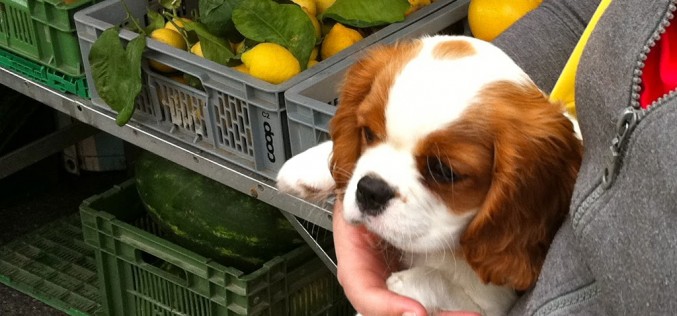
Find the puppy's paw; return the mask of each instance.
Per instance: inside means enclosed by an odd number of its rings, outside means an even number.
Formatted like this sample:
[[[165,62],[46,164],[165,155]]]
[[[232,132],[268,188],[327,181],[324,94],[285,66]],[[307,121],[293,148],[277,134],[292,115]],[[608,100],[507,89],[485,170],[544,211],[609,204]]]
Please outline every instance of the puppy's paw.
[[[313,201],[322,201],[327,199],[334,191],[335,183],[331,174],[329,166],[333,145],[330,140],[309,149],[289,159],[282,167],[278,173],[277,178],[277,187],[280,191]]]
[[[416,273],[412,273],[412,270],[402,270],[404,271],[397,272],[390,275],[386,282],[388,289],[403,296],[407,296],[415,299],[417,295],[415,289],[415,288],[419,287],[411,283],[416,280],[412,279],[414,278]]]

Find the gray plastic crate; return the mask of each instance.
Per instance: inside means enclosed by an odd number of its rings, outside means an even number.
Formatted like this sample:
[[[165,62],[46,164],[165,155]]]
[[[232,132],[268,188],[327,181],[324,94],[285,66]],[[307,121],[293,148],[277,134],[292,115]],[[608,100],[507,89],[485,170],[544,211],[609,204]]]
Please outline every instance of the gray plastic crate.
[[[147,39],[146,58],[158,61],[201,80],[204,91],[195,89],[155,73],[147,67],[143,68],[144,87],[141,95],[137,100],[137,111],[133,117],[134,121],[151,127],[175,139],[180,140],[246,168],[266,177],[273,179],[281,166],[290,155],[284,92],[306,79],[321,72],[328,67],[393,34],[408,26],[426,22],[428,15],[444,9],[459,0],[439,0],[434,3],[408,16],[405,21],[389,25],[375,32],[356,44],[304,71],[282,84],[276,85],[259,80],[224,66],[153,40]],[[93,104],[108,109],[99,96],[92,81],[88,57],[91,46],[105,29],[123,23],[126,13],[120,0],[108,0],[76,13],[75,19],[78,36]],[[132,14],[143,23],[148,7],[157,7],[156,1],[126,1]],[[122,29],[119,36],[125,43],[136,37],[137,33]],[[185,0],[187,13],[196,7],[197,1]]]
[[[329,139],[329,123],[335,113],[338,102],[339,87],[348,68],[360,57],[359,53],[350,56],[289,89],[285,94],[291,154],[295,155],[324,141]],[[456,0],[451,3],[441,10],[436,11],[421,21],[410,25],[383,39],[379,43],[384,44],[393,43],[401,39],[417,37],[430,34],[464,32],[464,20],[467,15],[469,0]]]

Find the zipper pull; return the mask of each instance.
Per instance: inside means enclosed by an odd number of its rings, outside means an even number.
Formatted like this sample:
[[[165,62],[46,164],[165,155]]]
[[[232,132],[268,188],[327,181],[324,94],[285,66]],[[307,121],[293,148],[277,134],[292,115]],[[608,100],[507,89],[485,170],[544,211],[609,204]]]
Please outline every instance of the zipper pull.
[[[616,133],[615,137],[612,139],[610,148],[611,152],[611,156],[603,172],[602,179],[602,184],[605,190],[606,189],[610,188],[615,180],[620,164],[621,156],[621,152],[624,148],[629,138],[629,135],[639,122],[641,118],[642,111],[631,108],[627,108],[622,114],[617,122]]]

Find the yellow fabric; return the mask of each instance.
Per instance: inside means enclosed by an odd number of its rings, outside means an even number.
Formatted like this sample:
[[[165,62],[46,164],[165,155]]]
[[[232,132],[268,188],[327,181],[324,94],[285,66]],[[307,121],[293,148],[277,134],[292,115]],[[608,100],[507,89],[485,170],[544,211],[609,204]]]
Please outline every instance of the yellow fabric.
[[[550,99],[555,102],[562,102],[570,115],[576,117],[575,102],[575,82],[576,72],[580,57],[591,33],[599,19],[612,0],[602,0],[592,17],[567,62],[550,95]]]

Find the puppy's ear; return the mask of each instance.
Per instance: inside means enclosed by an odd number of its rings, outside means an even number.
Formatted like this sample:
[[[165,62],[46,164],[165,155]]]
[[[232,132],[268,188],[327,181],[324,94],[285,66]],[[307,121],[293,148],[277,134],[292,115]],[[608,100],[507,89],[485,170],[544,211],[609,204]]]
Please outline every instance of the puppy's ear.
[[[564,116],[560,105],[550,103],[542,92],[531,84],[517,84],[513,82],[498,82],[485,89],[477,105],[485,108],[482,112],[494,136],[494,162],[492,183],[480,211],[469,225],[460,242],[466,259],[485,282],[508,285],[518,290],[525,290],[532,286],[537,279],[550,244],[568,211],[574,185],[582,157],[582,146],[580,140],[575,136],[572,123]]]
[[[332,148],[332,142],[328,141],[323,143],[294,156],[285,163],[277,174],[277,187],[280,191],[294,195],[303,198],[307,200],[320,202],[325,200],[334,192],[335,184],[330,172],[330,164]]]
[[[339,105],[335,115],[330,124],[330,132],[331,138],[334,143],[334,153],[332,157],[331,170],[339,192],[346,187],[361,151],[361,132],[358,123],[357,110],[369,95],[373,93],[384,96],[383,91],[388,91],[395,77],[393,73],[401,70],[400,65],[411,58],[420,48],[421,44],[420,40],[411,40],[388,45],[377,46],[368,50],[347,72],[342,85],[339,96]],[[379,100],[380,103],[388,100]]]

